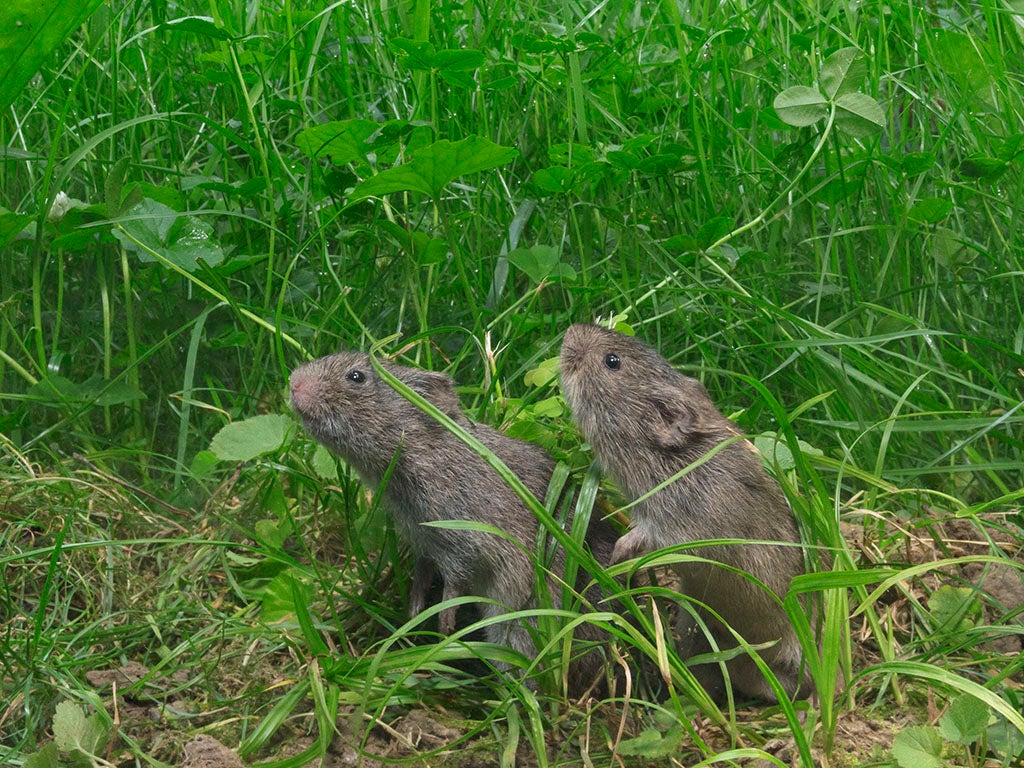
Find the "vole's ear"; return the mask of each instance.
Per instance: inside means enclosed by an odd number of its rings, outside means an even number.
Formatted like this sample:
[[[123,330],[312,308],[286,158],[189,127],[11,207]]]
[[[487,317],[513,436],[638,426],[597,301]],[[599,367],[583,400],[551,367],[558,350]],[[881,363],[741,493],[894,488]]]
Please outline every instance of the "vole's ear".
[[[454,419],[462,414],[459,398],[455,390],[453,380],[448,375],[437,372],[421,370],[415,370],[404,382],[411,388],[428,400],[440,410]]]
[[[662,450],[671,451],[682,450],[698,438],[714,431],[714,424],[704,416],[705,407],[710,401],[706,391],[700,382],[687,378],[684,385],[667,396],[657,395],[651,400],[658,415],[652,426],[652,437],[656,446]]]
[[[652,424],[651,435],[655,445],[660,449],[666,451],[676,451],[681,450],[691,443],[698,429],[699,417],[688,405],[675,398],[669,399],[659,398],[653,402],[657,415]]]

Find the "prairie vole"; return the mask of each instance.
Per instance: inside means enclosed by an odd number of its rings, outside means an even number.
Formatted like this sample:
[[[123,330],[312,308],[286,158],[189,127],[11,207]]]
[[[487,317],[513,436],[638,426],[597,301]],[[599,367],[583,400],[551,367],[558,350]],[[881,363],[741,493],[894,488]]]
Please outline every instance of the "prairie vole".
[[[417,560],[410,595],[410,610],[414,614],[423,609],[431,565],[436,565],[444,583],[444,599],[466,594],[489,598],[497,603],[481,603],[482,614],[487,618],[535,606],[535,565],[527,552],[534,553],[539,522],[490,465],[445,428],[393,389],[374,369],[367,354],[357,352],[342,352],[301,365],[290,375],[291,402],[311,435],[351,465],[371,488],[377,489],[390,466],[392,471],[382,491],[382,501],[402,539],[409,544]],[[537,445],[513,439],[487,426],[469,420],[462,411],[452,381],[448,375],[384,362],[385,369],[466,429],[515,472],[535,497],[543,501],[554,467],[554,461]],[[519,621],[491,624],[486,631],[487,638],[531,656],[535,653],[528,629]],[[608,522],[594,517],[586,538],[596,558],[609,557],[617,534]],[[470,530],[454,530],[421,525],[439,520],[469,520],[485,523],[502,530],[521,546],[495,534]],[[593,652],[571,668],[576,679],[571,688],[585,689],[599,670],[600,661]],[[454,629],[455,613],[447,610],[438,618],[442,633]],[[578,635],[594,641],[602,636],[592,624],[581,624]],[[564,569],[564,552],[558,548],[550,568],[557,575]],[[552,585],[552,603],[558,607],[560,590]]]
[[[562,390],[575,420],[600,465],[627,498],[634,501],[702,457],[725,440],[739,434],[735,426],[717,410],[701,383],[676,371],[663,356],[638,339],[592,325],[583,324],[570,326],[564,337],[560,358]],[[795,519],[777,483],[764,469],[754,448],[744,440],[727,445],[709,460],[632,508],[632,529],[615,544],[612,564],[672,545],[711,539],[736,539],[795,544],[800,541]],[[687,562],[678,567],[683,593],[714,611],[751,644],[775,642],[775,646],[760,652],[789,695],[809,693],[809,680],[801,665],[801,646],[781,606],[761,588],[720,566]],[[801,548],[760,543],[700,547],[686,552],[750,573],[781,599],[785,596],[791,580],[805,570]],[[748,655],[742,653],[726,664],[732,684],[738,692],[774,702],[776,696]],[[708,643],[688,612],[680,608],[680,654],[687,657],[708,649]],[[736,642],[730,633],[704,613],[720,649],[735,648]],[[693,668],[703,682],[716,676],[710,669]],[[695,633],[701,637],[691,645]]]

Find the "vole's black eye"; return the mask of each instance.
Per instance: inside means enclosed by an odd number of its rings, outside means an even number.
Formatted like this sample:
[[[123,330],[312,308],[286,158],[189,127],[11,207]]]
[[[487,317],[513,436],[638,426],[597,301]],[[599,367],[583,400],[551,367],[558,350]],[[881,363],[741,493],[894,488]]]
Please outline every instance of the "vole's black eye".
[[[363,383],[366,379],[365,374],[361,371],[357,369],[353,369],[347,373],[345,377],[349,380],[356,383]]]
[[[604,365],[611,370],[619,370],[621,366],[621,361],[618,355],[613,353],[610,353],[604,356]]]

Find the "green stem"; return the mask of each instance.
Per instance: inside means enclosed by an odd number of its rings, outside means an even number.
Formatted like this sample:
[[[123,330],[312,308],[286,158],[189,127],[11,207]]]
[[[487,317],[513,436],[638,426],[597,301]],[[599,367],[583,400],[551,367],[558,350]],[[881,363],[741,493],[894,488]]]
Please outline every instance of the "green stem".
[[[133,295],[130,268],[127,251],[122,247],[121,252],[121,265],[123,289],[124,294],[126,330],[128,342],[129,364],[126,374],[129,383],[138,390],[140,384],[138,369],[139,364],[136,331],[136,321],[133,308]],[[141,401],[133,400],[130,406],[132,410],[134,431],[138,438],[143,438],[143,429],[141,409]],[[145,462],[145,454],[140,452],[140,462]]]

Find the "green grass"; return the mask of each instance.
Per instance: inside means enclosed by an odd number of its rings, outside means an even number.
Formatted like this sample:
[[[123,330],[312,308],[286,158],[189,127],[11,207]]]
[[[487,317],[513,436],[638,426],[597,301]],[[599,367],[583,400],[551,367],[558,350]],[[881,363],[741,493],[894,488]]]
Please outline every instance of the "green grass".
[[[612,764],[611,749],[649,728],[684,765],[789,738],[799,763],[850,752],[836,723],[857,716],[907,731],[964,693],[993,713],[1021,710],[1019,657],[982,641],[999,634],[1020,653],[1020,606],[998,605],[976,586],[985,569],[1019,575],[1024,487],[1024,248],[1019,237],[1024,211],[1024,34],[1010,2],[721,4],[434,4],[258,6],[216,1],[180,11],[159,3],[104,5],[52,55],[0,119],[0,514],[0,762],[18,764],[50,740],[57,704],[76,701],[113,729],[112,692],[88,683],[85,673],[139,661],[150,675],[118,689],[122,706],[159,707],[158,721],[124,716],[104,758],[118,765],[176,763],[193,733],[211,733],[252,761],[323,755],[332,739],[378,757],[406,712],[451,713],[455,730],[491,762],[553,764]],[[451,372],[473,417],[541,441],[581,475],[588,461],[566,415],[550,412],[558,388],[523,378],[556,353],[569,323],[620,314],[681,369],[704,380],[715,402],[750,434],[778,435],[795,456],[776,470],[811,543],[834,549],[834,567],[797,585],[824,605],[822,697],[802,721],[790,705],[764,712],[694,706],[687,671],[668,653],[666,675],[639,675],[620,731],[622,704],[566,702],[558,696],[559,643],[542,661],[536,689],[499,676],[478,658],[499,651],[432,635],[429,619],[408,623],[403,602],[411,568],[384,517],[345,469],[326,465],[297,431],[250,462],[218,462],[206,449],[221,426],[259,414],[287,414],[286,375],[301,359],[385,340],[407,363]],[[833,52],[853,46],[867,54],[847,85],[880,105],[885,128],[852,132],[839,114],[795,129],[773,101],[791,86],[817,86]],[[942,732],[943,761],[1009,761],[1024,748],[997,718],[987,734]],[[514,158],[480,148],[411,182],[407,164],[472,136],[518,151]],[[609,621],[621,653],[658,660],[659,639],[646,607],[637,625]],[[322,154],[307,129],[349,119],[349,137]],[[83,203],[55,222],[46,217],[59,192]],[[571,617],[546,613],[540,631],[556,637]],[[886,742],[852,762],[896,760]],[[400,750],[403,760],[445,748],[442,742]],[[834,691],[833,664],[853,676]],[[395,191],[355,201],[375,184]]]

